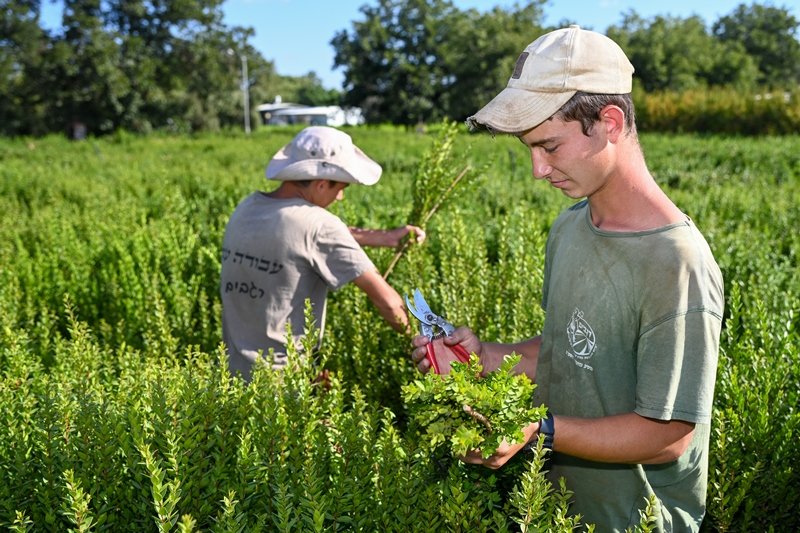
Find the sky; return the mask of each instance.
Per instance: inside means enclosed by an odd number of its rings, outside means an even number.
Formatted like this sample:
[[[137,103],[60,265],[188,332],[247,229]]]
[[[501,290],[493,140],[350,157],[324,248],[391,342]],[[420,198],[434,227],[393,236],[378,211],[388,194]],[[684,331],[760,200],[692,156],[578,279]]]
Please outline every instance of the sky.
[[[334,51],[329,41],[341,30],[353,31],[352,21],[364,19],[359,9],[364,4],[377,5],[376,0],[227,0],[223,6],[226,16],[225,21],[227,25],[250,26],[255,29],[255,37],[249,42],[267,59],[272,61],[280,75],[301,76],[313,70],[327,88],[341,89],[343,74],[341,69],[333,70]],[[621,22],[622,14],[634,9],[641,17],[650,18],[659,15],[686,18],[693,15],[699,15],[709,26],[719,18],[732,12],[742,3],[750,5],[752,0],[594,0],[550,0],[544,7],[545,25],[556,25],[567,19],[578,23],[583,27],[604,33],[608,27]],[[463,10],[474,8],[482,12],[489,11],[494,7],[513,8],[514,0],[452,0],[455,6]],[[779,0],[772,5],[783,7]],[[791,13],[800,16],[796,8]]]
[[[334,51],[330,43],[335,34],[343,30],[352,31],[352,21],[364,20],[359,8],[364,5],[375,5],[377,0],[227,0],[223,5],[225,25],[254,27],[255,35],[250,42],[266,59],[273,62],[278,74],[290,76],[302,76],[314,71],[326,88],[340,89],[344,78],[341,69],[333,69]],[[719,18],[732,12],[741,4],[753,4],[752,0],[609,0],[551,0],[544,5],[544,24],[554,26],[565,20],[575,21],[583,27],[604,33],[609,26],[620,23],[623,14],[633,9],[641,16],[648,19],[658,15],[684,18],[699,15],[709,26]],[[473,8],[484,13],[496,6],[511,8],[516,4],[513,0],[451,0],[456,7],[463,10]],[[58,26],[60,22],[60,1],[42,0],[44,25]],[[779,1],[759,3],[789,9],[792,15],[800,17],[799,10]]]

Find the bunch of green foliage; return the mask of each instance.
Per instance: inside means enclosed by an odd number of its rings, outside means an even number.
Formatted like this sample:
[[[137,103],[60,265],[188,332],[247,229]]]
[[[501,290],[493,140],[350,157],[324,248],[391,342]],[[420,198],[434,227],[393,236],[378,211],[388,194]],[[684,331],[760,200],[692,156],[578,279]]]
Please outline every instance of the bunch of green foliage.
[[[484,376],[479,358],[473,353],[468,363],[453,362],[449,374],[441,375],[430,372],[403,387],[403,397],[413,425],[421,430],[423,438],[434,450],[446,444],[453,456],[463,456],[472,450],[480,449],[484,458],[491,456],[503,442],[520,443],[524,440],[523,428],[529,424],[546,416],[546,407],[533,408],[534,385],[524,374],[515,374],[513,370],[521,357],[515,353],[507,356],[498,368]]]
[[[456,176],[452,167],[453,150],[458,129],[457,124],[453,122],[445,122],[438,134],[438,138],[435,144],[423,154],[419,165],[413,177],[412,184],[412,210],[409,216],[409,223],[420,226],[424,228],[436,210],[451,192]]]

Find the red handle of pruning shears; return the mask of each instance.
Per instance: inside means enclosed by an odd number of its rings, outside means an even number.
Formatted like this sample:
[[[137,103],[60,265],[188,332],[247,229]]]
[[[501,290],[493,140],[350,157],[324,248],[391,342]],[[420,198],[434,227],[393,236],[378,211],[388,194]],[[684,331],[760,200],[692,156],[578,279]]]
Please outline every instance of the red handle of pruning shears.
[[[440,368],[437,360],[433,340],[426,345],[427,354],[426,356],[433,370],[436,374],[440,374]],[[468,363],[470,358],[469,354],[465,348],[459,344],[456,344],[452,346],[448,346],[455,354],[460,363]]]

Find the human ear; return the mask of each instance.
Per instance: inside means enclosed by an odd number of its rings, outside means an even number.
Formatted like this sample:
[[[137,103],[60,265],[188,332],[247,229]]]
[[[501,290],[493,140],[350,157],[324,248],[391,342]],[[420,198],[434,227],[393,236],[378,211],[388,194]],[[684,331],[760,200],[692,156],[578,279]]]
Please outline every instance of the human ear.
[[[624,133],[625,123],[625,113],[620,107],[613,105],[606,105],[600,112],[600,118],[603,126],[609,139],[614,142]]]

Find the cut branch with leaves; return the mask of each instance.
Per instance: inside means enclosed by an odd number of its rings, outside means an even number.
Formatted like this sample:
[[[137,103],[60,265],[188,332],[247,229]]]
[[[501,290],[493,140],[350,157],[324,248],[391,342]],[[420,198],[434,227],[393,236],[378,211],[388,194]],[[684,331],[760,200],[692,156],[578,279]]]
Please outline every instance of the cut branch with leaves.
[[[452,168],[448,166],[452,152],[454,140],[458,130],[456,122],[445,122],[439,139],[430,150],[425,154],[413,180],[412,189],[413,207],[407,223],[425,230],[429,222],[462,180],[466,177],[471,169],[470,165],[466,165],[454,178]],[[387,279],[399,261],[407,251],[414,240],[413,236],[409,235],[396,253],[384,273],[382,278]]]

